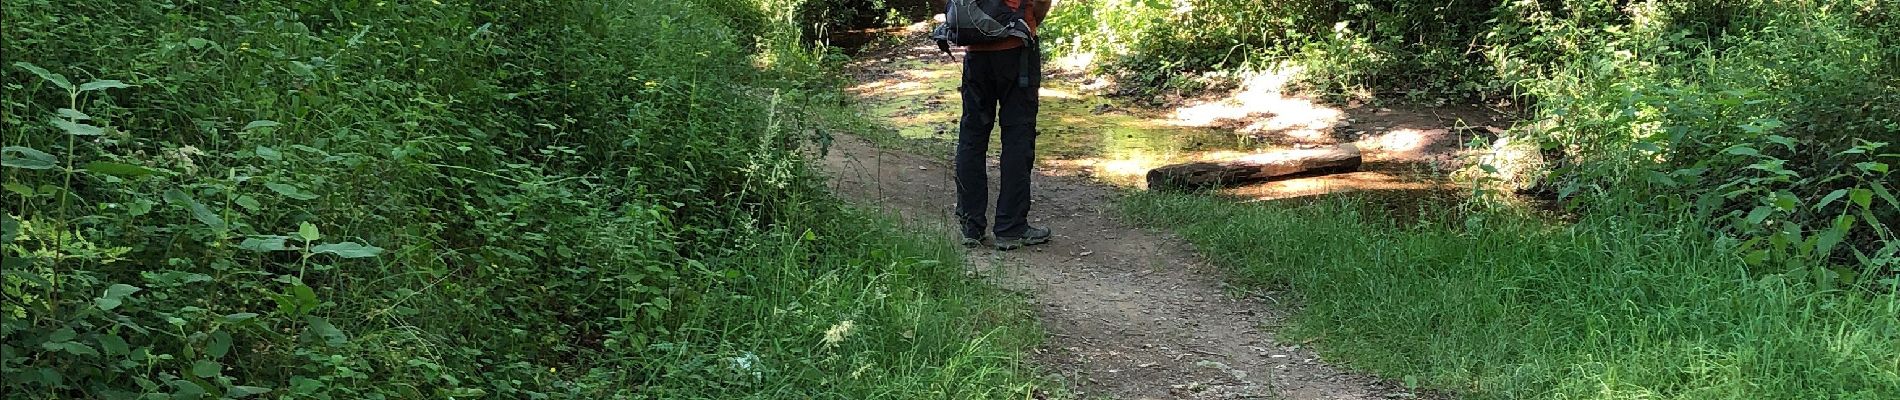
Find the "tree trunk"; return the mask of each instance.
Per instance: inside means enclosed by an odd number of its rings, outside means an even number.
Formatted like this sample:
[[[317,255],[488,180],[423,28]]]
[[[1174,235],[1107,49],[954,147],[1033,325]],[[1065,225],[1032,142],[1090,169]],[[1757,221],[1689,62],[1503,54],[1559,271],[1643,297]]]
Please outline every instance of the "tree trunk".
[[[1232,184],[1266,180],[1293,175],[1349,172],[1357,170],[1363,159],[1360,151],[1355,145],[1348,144],[1326,148],[1276,151],[1217,162],[1200,162],[1169,165],[1150,170],[1146,177],[1150,190],[1186,190],[1218,187]]]

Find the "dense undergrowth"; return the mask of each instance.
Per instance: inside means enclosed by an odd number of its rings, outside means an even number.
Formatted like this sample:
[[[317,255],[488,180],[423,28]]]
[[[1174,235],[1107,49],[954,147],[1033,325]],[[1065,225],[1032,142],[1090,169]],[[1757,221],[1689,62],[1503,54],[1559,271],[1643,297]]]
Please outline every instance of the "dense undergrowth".
[[[1127,92],[1200,91],[1261,71],[1299,70],[1301,89],[1325,96],[1441,103],[1508,100],[1528,107],[1505,141],[1534,143],[1533,149],[1483,158],[1542,157],[1543,172],[1530,190],[1564,204],[1564,221],[1522,215],[1479,195],[1459,214],[1390,215],[1377,199],[1354,197],[1303,204],[1232,204],[1216,198],[1136,195],[1125,210],[1144,221],[1174,228],[1245,282],[1293,287],[1309,305],[1295,331],[1319,339],[1341,360],[1391,377],[1486,398],[1863,399],[1900,397],[1900,217],[1893,167],[1900,157],[1900,4],[1885,0],[1399,1],[1064,1],[1044,31],[1055,52],[1095,56],[1097,72],[1118,76]],[[1496,194],[1479,172],[1478,194]]]
[[[1900,208],[1892,170],[1900,154],[1900,4],[1881,0],[1425,1],[1421,2],[1191,0],[1171,2],[1106,0],[1067,2],[1052,16],[1046,33],[1056,52],[1096,54],[1102,72],[1122,76],[1128,87],[1150,90],[1198,90],[1216,77],[1283,68],[1299,68],[1307,89],[1320,93],[1398,96],[1428,102],[1510,98],[1529,105],[1528,120],[1510,134],[1539,145],[1554,168],[1538,188],[1583,212],[1702,215],[1721,236],[1739,241],[1747,262],[1758,271],[1781,271],[1819,260],[1840,267],[1831,272],[1845,284],[1900,273],[1900,237],[1895,234]]]
[[[1237,205],[1223,199],[1180,195],[1137,195],[1124,204],[1125,211],[1141,222],[1171,227],[1246,284],[1293,287],[1304,307],[1288,334],[1318,340],[1328,357],[1412,385],[1449,390],[1474,399],[1900,399],[1900,292],[1891,281],[1880,292],[1833,288],[1804,274],[1754,274],[1729,247],[1711,240],[1695,219],[1660,220],[1638,217],[1593,218],[1557,227],[1540,218],[1477,210],[1460,214],[1455,200],[1426,200],[1420,214],[1358,196],[1260,205]]]
[[[1019,369],[1016,352],[1036,337],[1010,302],[962,279],[958,251],[876,216],[843,208],[822,189],[798,154],[840,96],[830,54],[799,45],[799,22],[784,12],[797,1],[548,1],[512,2],[412,1],[107,2],[7,1],[0,73],[4,149],[4,278],[0,278],[0,372],[7,398],[736,398],[1020,398],[1036,384]]]

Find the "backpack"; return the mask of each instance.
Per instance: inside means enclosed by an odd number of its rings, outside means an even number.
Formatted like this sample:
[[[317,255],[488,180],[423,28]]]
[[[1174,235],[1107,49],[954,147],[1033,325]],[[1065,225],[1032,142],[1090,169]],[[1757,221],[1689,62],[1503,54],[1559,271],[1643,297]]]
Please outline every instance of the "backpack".
[[[975,45],[996,42],[1012,37],[1017,37],[1027,40],[1031,39],[1028,26],[1023,15],[1023,10],[1007,7],[1005,0],[947,0],[946,7],[945,20],[933,36],[939,42],[940,46],[946,48],[952,43],[961,46]]]
[[[951,55],[950,45],[966,46],[997,42],[1013,37],[1022,39],[1027,46],[1035,50],[1036,40],[1024,17],[1024,9],[1007,7],[1005,0],[947,0],[944,22],[931,34],[940,50]],[[1023,73],[1019,75],[1018,84],[1022,87],[1029,87],[1032,67],[1029,63],[1029,52],[1024,52],[1023,57]],[[1030,0],[1022,0],[1017,4],[1024,5]]]

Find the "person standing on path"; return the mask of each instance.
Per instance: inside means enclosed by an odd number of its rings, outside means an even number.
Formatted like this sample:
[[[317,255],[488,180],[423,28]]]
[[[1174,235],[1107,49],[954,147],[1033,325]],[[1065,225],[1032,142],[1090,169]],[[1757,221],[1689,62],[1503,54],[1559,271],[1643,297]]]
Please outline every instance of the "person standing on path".
[[[993,244],[1002,251],[1048,242],[1052,234],[1047,228],[1029,226],[1027,217],[1030,206],[1030,184],[1037,133],[1038,92],[1041,81],[1041,55],[1034,41],[1012,37],[1001,41],[966,46],[960,87],[962,106],[954,164],[957,190],[956,214],[961,225],[964,246],[979,246],[985,234],[988,197],[988,176],[985,163],[993,126],[1000,126],[1001,147],[1000,162],[1000,189],[996,202]],[[1032,37],[1035,31],[1050,9],[1051,0],[1001,0],[1009,7],[1020,11]]]

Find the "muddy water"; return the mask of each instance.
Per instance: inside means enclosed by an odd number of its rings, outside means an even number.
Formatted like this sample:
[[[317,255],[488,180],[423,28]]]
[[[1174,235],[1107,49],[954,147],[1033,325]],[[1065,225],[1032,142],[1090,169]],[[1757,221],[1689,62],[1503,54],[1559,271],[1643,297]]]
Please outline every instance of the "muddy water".
[[[1236,91],[1168,109],[1148,108],[1093,93],[1078,72],[1088,61],[1052,60],[1040,96],[1038,153],[1039,170],[1052,175],[1082,176],[1124,188],[1143,188],[1147,170],[1173,163],[1227,159],[1280,148],[1289,142],[1322,145],[1351,142],[1364,151],[1367,164],[1358,172],[1278,180],[1224,190],[1224,194],[1243,199],[1272,200],[1355,191],[1393,191],[1435,196],[1459,188],[1445,177],[1458,167],[1461,147],[1472,140],[1489,141],[1470,132],[1500,132],[1511,123],[1505,114],[1478,109],[1441,107],[1417,108],[1327,104],[1281,90],[1297,71],[1264,73],[1244,81]],[[949,157],[961,108],[957,89],[961,66],[923,39],[922,24],[894,31],[896,45],[862,52],[851,65],[857,83],[848,89],[856,95],[867,119],[879,122],[886,134],[866,133],[870,136],[894,137],[905,143],[925,145],[918,153]]]

